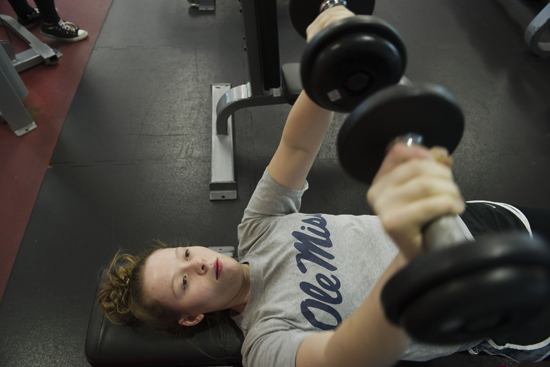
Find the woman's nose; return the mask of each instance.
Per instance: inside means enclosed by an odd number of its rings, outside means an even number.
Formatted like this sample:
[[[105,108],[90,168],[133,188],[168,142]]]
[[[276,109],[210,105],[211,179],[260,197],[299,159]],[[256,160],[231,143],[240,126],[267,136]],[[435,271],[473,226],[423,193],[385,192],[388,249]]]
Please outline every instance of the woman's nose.
[[[198,274],[201,275],[205,274],[207,271],[206,261],[201,259],[200,259],[195,262],[194,267]]]

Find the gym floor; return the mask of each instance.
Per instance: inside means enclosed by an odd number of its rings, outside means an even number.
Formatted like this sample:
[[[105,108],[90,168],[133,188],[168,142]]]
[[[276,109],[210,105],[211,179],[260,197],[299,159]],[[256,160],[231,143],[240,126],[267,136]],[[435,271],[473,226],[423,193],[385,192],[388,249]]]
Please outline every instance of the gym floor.
[[[215,12],[199,12],[183,0],[113,0],[67,114],[29,220],[0,305],[0,366],[88,366],[84,353],[85,334],[98,274],[119,248],[136,251],[154,240],[185,241],[204,246],[237,246],[237,226],[250,195],[276,147],[290,106],[284,105],[242,109],[234,114],[236,137],[235,157],[239,199],[222,203],[209,201],[211,130],[210,83],[225,83],[235,86],[248,82],[246,54],[243,50],[243,26],[238,1],[218,1]],[[408,50],[407,76],[413,81],[435,82],[444,86],[462,103],[467,123],[463,140],[454,154],[456,179],[467,200],[482,199],[550,208],[550,59],[539,59],[530,53],[523,39],[524,30],[546,2],[511,0],[474,1],[378,0],[375,13],[395,26],[403,34]],[[308,179],[311,187],[303,199],[302,211],[355,214],[372,213],[364,200],[366,187],[348,178],[338,165],[334,143],[344,115],[338,115]],[[299,62],[305,43],[293,30],[287,14],[288,0],[278,1],[281,63]],[[402,366],[452,367],[514,365],[509,361],[496,357],[459,354],[423,363],[398,363]],[[40,128],[28,134],[41,135]]]

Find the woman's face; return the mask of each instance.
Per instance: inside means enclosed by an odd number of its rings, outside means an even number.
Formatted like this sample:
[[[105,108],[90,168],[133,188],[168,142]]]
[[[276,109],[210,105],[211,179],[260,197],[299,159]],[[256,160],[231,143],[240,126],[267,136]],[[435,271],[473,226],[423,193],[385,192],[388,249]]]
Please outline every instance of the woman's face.
[[[233,258],[216,252],[204,247],[179,247],[159,250],[154,252],[147,260],[144,271],[144,285],[146,294],[154,300],[159,302],[166,308],[180,312],[182,318],[179,324],[191,326],[203,320],[201,314],[226,309],[235,306],[236,297],[243,284],[244,274],[241,265]]]

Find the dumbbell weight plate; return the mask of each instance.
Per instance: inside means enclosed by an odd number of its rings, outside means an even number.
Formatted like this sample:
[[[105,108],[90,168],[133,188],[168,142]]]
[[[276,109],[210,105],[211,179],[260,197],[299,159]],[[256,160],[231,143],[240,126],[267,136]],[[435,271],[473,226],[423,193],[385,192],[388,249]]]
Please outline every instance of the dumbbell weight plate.
[[[411,133],[418,134],[423,137],[423,145],[430,148],[434,146],[446,147],[450,155],[459,144],[464,130],[464,118],[461,110],[455,98],[441,86],[430,84],[414,84],[410,86],[395,85],[388,87],[376,93],[357,106],[342,125],[337,140],[337,151],[340,162],[345,171],[353,177],[365,183],[370,184],[383,161],[389,144],[397,137]]]
[[[533,316],[535,312],[550,304],[550,246],[538,237],[531,238],[525,233],[508,233],[477,238],[476,242],[461,244],[446,249],[433,251],[415,260],[397,273],[386,284],[382,292],[381,299],[386,315],[391,322],[404,326],[413,337],[427,342],[446,343],[472,340],[505,330],[526,317]]]
[[[320,7],[324,0],[290,0],[289,7],[289,13],[291,21],[295,29],[303,38],[307,38],[307,34],[306,32],[307,28],[315,19],[320,13]],[[346,0],[347,2],[346,8],[348,9],[357,15],[370,15],[373,13],[375,5],[375,0]]]
[[[511,266],[484,271],[460,278],[431,290],[409,304],[401,317],[403,327],[414,339],[430,343],[444,344],[469,342],[509,332],[526,322],[549,306],[550,298],[550,272],[542,267],[515,267]]]
[[[301,61],[301,74],[302,84],[307,94],[314,102],[327,109],[339,112],[349,112],[368,96],[381,89],[390,85],[397,84],[401,78],[406,66],[406,51],[404,43],[400,35],[391,25],[379,18],[368,16],[356,16],[338,21],[328,26],[318,33],[305,49]]]

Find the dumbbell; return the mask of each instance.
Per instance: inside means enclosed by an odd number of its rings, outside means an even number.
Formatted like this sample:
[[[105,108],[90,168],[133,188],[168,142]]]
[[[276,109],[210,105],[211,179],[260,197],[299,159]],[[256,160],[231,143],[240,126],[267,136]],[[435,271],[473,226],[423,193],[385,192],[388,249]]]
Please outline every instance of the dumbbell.
[[[466,342],[493,336],[510,331],[550,305],[550,246],[539,238],[513,232],[497,235],[480,237],[470,242],[464,223],[456,216],[445,216],[429,224],[423,232],[426,254],[410,263],[391,278],[383,288],[381,299],[388,320],[403,327],[414,339],[437,344]],[[416,84],[409,86],[390,86],[367,98],[351,113],[342,126],[337,139],[337,153],[343,168],[353,177],[367,184],[371,183],[384,158],[388,146],[397,139],[408,143],[421,144],[427,147],[442,146],[452,153],[460,142],[464,126],[463,114],[455,98],[442,87],[430,84]]]
[[[340,112],[350,112],[369,95],[387,86],[397,84],[401,79],[406,66],[407,59],[405,46],[401,36],[390,24],[381,19],[371,16],[374,6],[374,1],[362,0],[290,0],[289,12],[292,22],[298,33],[305,38],[307,26],[323,11],[334,6],[343,5],[358,15],[331,24],[319,32],[309,43],[304,51],[301,62],[301,79],[304,90],[315,103],[329,110]]]
[[[388,146],[397,139],[422,144],[427,147],[442,146],[452,153],[460,142],[464,128],[464,117],[456,99],[442,87],[431,84],[395,85],[401,77],[406,64],[405,46],[398,32],[385,22],[374,17],[356,16],[332,24],[321,31],[307,46],[301,64],[302,83],[307,94],[314,102],[327,109],[342,112],[352,112],[343,124],[337,139],[337,151],[341,165],[351,176],[365,183],[371,183],[384,158]],[[426,255],[412,262],[388,281],[383,290],[381,299],[387,317],[392,322],[403,327],[416,339],[433,343],[446,343],[470,341],[501,333],[511,329],[550,304],[550,247],[540,239],[514,233],[482,238],[474,242],[469,241],[463,222],[457,216],[445,216],[426,227],[424,232]],[[293,22],[303,37],[308,26],[318,14],[316,7],[310,6],[309,18],[298,26]],[[338,0],[323,2],[321,10],[340,4]],[[291,2],[291,14],[299,14],[293,6],[298,0]],[[356,13],[361,13],[349,6]]]

